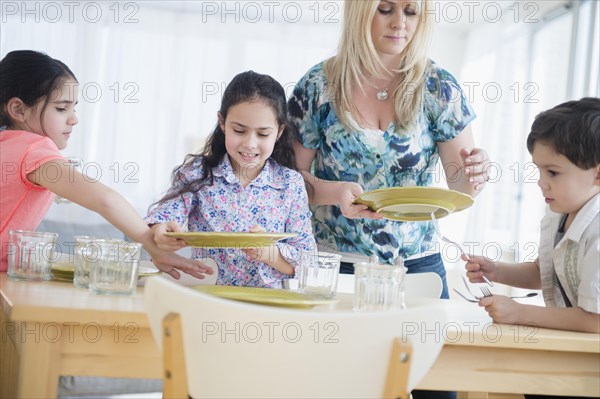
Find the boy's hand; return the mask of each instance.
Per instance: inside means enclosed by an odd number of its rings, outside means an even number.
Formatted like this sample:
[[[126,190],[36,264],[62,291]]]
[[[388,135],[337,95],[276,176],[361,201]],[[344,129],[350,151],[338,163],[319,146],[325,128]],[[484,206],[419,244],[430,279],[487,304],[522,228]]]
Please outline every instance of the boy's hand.
[[[165,223],[153,225],[151,228],[153,232],[154,236],[154,240],[159,248],[164,250],[173,252],[187,246],[187,245],[183,240],[172,237],[168,237],[163,233],[170,232],[182,232],[181,228],[176,222],[170,221]]]
[[[522,305],[513,300],[508,297],[500,295],[494,295],[494,296],[482,298],[479,302],[479,306],[485,307],[485,309],[495,323],[514,324],[519,323],[519,314],[522,308]]]
[[[252,248],[246,248],[241,250],[252,260],[262,262],[266,264],[271,265],[275,260],[279,254],[279,249],[274,244],[269,246]],[[255,225],[248,231],[252,233],[256,233],[267,232],[263,227],[259,225]],[[277,253],[274,252],[277,251]]]
[[[497,281],[495,278],[495,273],[496,267],[495,263],[488,259],[484,257],[480,256],[471,256],[467,258],[463,255],[461,258],[467,262],[465,268],[467,271],[466,275],[471,283],[483,283],[486,281],[482,278],[485,274],[485,277],[492,281]]]

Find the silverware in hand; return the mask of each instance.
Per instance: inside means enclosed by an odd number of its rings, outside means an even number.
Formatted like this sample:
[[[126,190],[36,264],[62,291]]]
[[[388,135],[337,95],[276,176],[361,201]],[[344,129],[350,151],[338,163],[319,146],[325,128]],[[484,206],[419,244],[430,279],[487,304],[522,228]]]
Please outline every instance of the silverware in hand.
[[[445,236],[441,232],[441,228],[440,230],[439,224],[435,216],[434,211],[431,214],[431,219],[433,223],[434,228],[437,235],[441,240],[452,245],[456,246],[464,257],[470,259],[470,257],[464,250],[461,245]],[[484,274],[482,277],[487,284],[491,287],[495,286]]]

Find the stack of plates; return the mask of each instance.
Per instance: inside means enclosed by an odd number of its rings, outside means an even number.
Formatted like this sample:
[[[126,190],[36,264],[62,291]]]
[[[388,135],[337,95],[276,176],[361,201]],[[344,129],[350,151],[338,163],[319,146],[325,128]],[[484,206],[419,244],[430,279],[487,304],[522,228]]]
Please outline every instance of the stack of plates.
[[[54,279],[61,281],[73,281],[74,275],[74,263],[57,263],[52,265],[51,270]]]
[[[54,263],[51,268],[52,274],[54,279],[60,281],[73,281],[74,275],[74,263]],[[151,262],[141,261],[138,271],[138,278],[149,277],[147,276],[157,275],[161,273],[157,268],[153,266]]]

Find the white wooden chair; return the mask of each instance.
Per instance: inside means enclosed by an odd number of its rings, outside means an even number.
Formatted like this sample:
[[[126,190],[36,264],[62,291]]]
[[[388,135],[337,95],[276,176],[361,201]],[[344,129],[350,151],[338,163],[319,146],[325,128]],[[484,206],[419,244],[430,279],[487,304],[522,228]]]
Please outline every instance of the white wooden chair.
[[[153,333],[163,353],[165,371],[164,398],[248,398],[347,398],[406,397],[431,367],[440,352],[443,342],[440,335],[431,332],[443,327],[446,317],[444,310],[428,305],[405,310],[365,313],[342,312],[324,309],[306,310],[273,307],[243,303],[214,297],[177,284],[159,276],[148,279],[145,289],[145,301]]]
[[[407,274],[405,280],[405,295],[408,297],[440,298],[443,288],[443,283],[441,277],[437,274],[433,272],[428,272],[424,273],[415,273]]]
[[[407,274],[405,278],[405,296],[411,297],[440,298],[441,293],[443,288],[443,284],[441,278],[438,274],[431,272],[427,272],[425,273],[419,273]],[[339,274],[338,280],[337,291],[339,293],[354,293],[355,285],[355,276],[352,274]],[[292,290],[296,290],[299,282],[295,279],[285,280],[285,287]]]

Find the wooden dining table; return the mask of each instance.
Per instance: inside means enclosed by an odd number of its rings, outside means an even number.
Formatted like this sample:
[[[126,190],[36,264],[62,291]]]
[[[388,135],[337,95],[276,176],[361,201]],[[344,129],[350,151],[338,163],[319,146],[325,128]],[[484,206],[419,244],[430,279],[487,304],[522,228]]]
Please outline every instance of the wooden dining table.
[[[131,296],[108,296],[95,294],[66,282],[30,282],[10,280],[5,273],[0,273],[1,340],[0,365],[0,391],[2,398],[56,398],[59,375],[145,378],[162,378],[162,360],[152,334],[144,307],[142,286]],[[456,300],[440,300],[420,298],[407,298],[407,307],[433,302],[447,310],[449,321],[432,330],[422,331],[418,325],[407,325],[403,334],[417,340],[425,334],[434,334],[446,342],[435,364],[419,385],[418,389],[451,390],[469,392],[532,393],[600,397],[600,335],[492,323],[485,312],[476,305]],[[317,308],[313,311],[352,311],[352,294],[338,294],[338,304]]]

